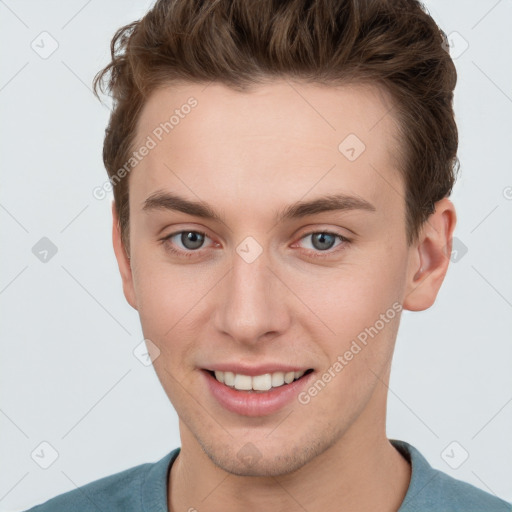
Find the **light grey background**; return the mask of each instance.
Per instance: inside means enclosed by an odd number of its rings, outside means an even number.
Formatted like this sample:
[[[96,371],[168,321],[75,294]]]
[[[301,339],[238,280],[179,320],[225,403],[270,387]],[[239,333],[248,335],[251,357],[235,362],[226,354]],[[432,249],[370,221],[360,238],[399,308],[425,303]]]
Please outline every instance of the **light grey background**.
[[[80,485],[140,463],[157,460],[179,444],[177,418],[152,369],[143,365],[132,353],[143,338],[136,312],[125,302],[111,244],[110,199],[96,200],[91,191],[107,179],[101,158],[102,143],[109,112],[90,92],[93,75],[109,61],[109,42],[116,28],[141,17],[152,3],[146,0],[0,1],[0,40],[2,71],[0,78],[1,159],[0,220],[2,241],[0,287],[2,357],[0,361],[1,394],[0,413],[0,511],[21,510]],[[512,235],[512,30],[512,4],[511,0],[428,1],[430,13],[451,38],[459,76],[455,104],[460,136],[461,175],[452,196],[458,212],[456,253],[436,303],[429,311],[403,314],[390,385],[388,436],[408,441],[419,448],[433,466],[512,502]],[[42,263],[31,250],[45,236],[57,247],[57,254]],[[47,470],[36,464],[51,462],[51,449],[40,443],[48,442],[59,454]],[[54,39],[59,46],[47,59],[39,55],[50,50]]]

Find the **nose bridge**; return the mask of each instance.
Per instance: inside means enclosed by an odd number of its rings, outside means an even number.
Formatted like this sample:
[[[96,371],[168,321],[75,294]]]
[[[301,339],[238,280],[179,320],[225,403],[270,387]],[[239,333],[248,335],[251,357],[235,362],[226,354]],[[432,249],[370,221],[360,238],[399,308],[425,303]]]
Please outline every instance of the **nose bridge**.
[[[234,340],[242,343],[251,344],[257,343],[264,335],[276,335],[284,331],[287,327],[288,317],[282,293],[279,289],[279,284],[270,268],[271,264],[271,259],[266,251],[260,245],[256,246],[253,240],[247,239],[237,247],[232,256],[232,269],[224,281],[222,299],[218,306],[218,310],[216,314],[216,327],[221,331],[231,336]]]

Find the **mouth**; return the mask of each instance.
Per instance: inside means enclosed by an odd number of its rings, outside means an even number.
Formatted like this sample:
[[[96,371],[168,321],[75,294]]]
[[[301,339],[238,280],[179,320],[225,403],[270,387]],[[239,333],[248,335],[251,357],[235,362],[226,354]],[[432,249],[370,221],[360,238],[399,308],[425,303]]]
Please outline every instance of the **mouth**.
[[[313,372],[313,369],[289,371],[278,371],[251,376],[227,371],[223,371],[203,370],[218,382],[234,390],[249,393],[266,393],[274,389],[287,386],[303,378]]]
[[[271,415],[287,407],[293,406],[298,396],[310,383],[316,374],[315,369],[269,362],[258,366],[247,366],[238,364],[213,366],[209,368],[202,368],[200,372],[204,378],[204,383],[214,401],[224,409],[239,416],[254,417],[262,417]]]

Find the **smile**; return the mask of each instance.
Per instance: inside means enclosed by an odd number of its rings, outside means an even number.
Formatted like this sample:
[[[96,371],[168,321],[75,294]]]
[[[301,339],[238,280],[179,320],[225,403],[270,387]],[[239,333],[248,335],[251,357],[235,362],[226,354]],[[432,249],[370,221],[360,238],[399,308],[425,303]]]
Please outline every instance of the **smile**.
[[[285,385],[290,384],[313,370],[304,370],[302,371],[295,371],[283,372],[279,371],[252,376],[226,371],[219,371],[211,372],[217,381],[224,384],[229,387],[241,391],[251,391],[262,392]]]
[[[314,369],[296,369],[286,368],[287,371],[281,371],[277,364],[272,368],[263,366],[259,368],[245,369],[244,373],[239,373],[225,368],[212,370],[204,369],[200,372],[203,376],[203,381],[210,395],[216,403],[229,412],[244,416],[255,417],[261,417],[275,413],[282,409],[295,403],[298,395],[316,375]],[[238,371],[244,371],[241,367]]]

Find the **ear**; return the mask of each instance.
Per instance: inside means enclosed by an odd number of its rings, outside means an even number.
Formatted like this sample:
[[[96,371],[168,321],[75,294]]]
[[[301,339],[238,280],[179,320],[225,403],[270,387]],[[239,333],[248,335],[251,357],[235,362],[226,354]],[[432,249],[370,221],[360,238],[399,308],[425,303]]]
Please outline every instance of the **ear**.
[[[448,198],[444,198],[435,204],[435,211],[424,224],[417,240],[410,249],[406,288],[403,303],[403,308],[412,311],[419,311],[427,309],[434,303],[447,271],[452,250],[452,237],[456,222],[456,214],[454,205]]]
[[[115,206],[115,202],[113,200],[112,203],[113,231],[112,229],[113,246],[123,284],[123,291],[126,299],[131,306],[135,309],[137,309],[136,304],[134,288],[132,271],[130,258],[127,252],[121,236],[121,230],[119,220]]]

